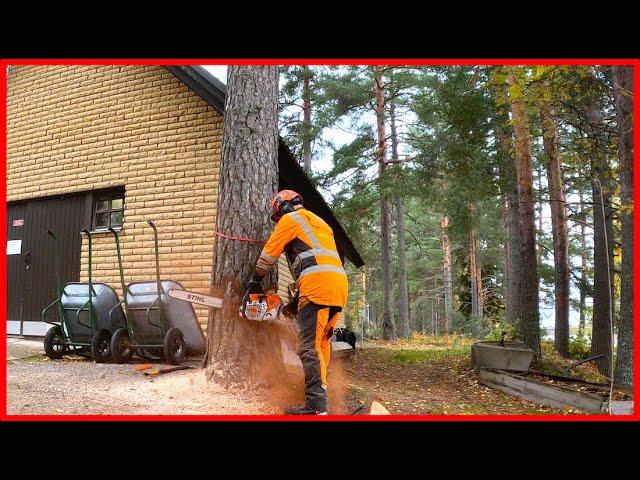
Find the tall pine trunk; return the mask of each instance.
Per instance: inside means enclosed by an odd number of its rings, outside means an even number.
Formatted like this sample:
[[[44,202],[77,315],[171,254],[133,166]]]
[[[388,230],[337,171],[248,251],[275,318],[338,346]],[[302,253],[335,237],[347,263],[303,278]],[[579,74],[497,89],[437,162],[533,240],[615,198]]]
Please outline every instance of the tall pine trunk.
[[[380,199],[381,258],[382,316],[382,339],[387,340],[394,339],[394,327],[392,319],[392,284],[391,261],[391,229],[390,204],[387,192],[386,177],[388,166],[386,159],[385,97],[384,93],[382,67],[376,65],[374,72],[375,111],[377,124],[377,158],[379,169]]]
[[[514,324],[516,319],[516,301],[519,288],[519,277],[514,271],[520,263],[519,234],[519,210],[518,206],[515,164],[512,152],[513,136],[511,128],[508,124],[509,120],[508,113],[504,107],[499,106],[497,115],[494,121],[494,129],[496,140],[496,151],[498,155],[498,162],[501,193],[504,205],[505,253],[505,279],[504,283],[505,309],[505,323]]]
[[[472,227],[469,234],[469,267],[471,303],[471,333],[473,337],[477,337],[479,333],[481,320],[480,305],[480,297],[481,283],[479,286],[478,279],[477,250],[477,241],[475,233],[475,228]]]
[[[529,121],[525,108],[522,87],[517,77],[516,67],[509,67],[507,78],[507,83],[509,87],[509,97],[513,118],[515,163],[519,220],[518,225],[520,261],[514,265],[514,274],[519,277],[519,285],[514,302],[517,321],[516,326],[516,331],[525,344],[533,350],[539,361],[541,357],[539,315],[539,285],[536,254],[536,234],[533,187],[533,176]]]
[[[584,195],[581,188],[579,191],[580,213],[581,220],[580,227],[581,268],[579,310],[579,335],[584,336],[586,325],[586,307],[587,285],[588,281],[587,274],[587,251],[586,228],[586,210],[584,202]]]
[[[266,238],[273,227],[270,217],[270,201],[278,186],[278,126],[277,119],[278,67],[229,66],[224,120],[216,230],[227,234],[255,238]],[[223,308],[212,313],[209,319],[206,360],[208,376],[231,384],[250,385],[282,378],[283,370],[278,327],[265,323],[253,322],[240,318],[238,313],[242,283],[247,281],[253,273],[255,263],[262,245],[218,239],[214,245],[213,259],[212,294],[225,296]],[[277,280],[275,271],[265,282],[265,286],[274,285]]]
[[[633,386],[633,147],[633,66],[613,66],[614,90],[618,129],[618,150],[621,191],[622,255],[620,309],[618,324],[617,353],[614,379],[617,384],[628,386]]]
[[[445,333],[450,332],[450,325],[453,299],[452,290],[452,270],[451,243],[447,231],[449,221],[447,216],[442,216],[440,224],[441,226],[441,237],[444,260],[443,270],[444,290],[445,300],[444,325]]]
[[[611,338],[612,305],[613,293],[613,227],[611,203],[611,194],[612,188],[611,169],[606,153],[606,141],[602,114],[594,98],[587,108],[586,115],[589,126],[589,135],[591,142],[591,167],[594,231],[594,280],[592,334],[591,355],[606,355],[597,361],[598,370],[605,375],[609,375],[612,351]]]
[[[395,196],[395,220],[397,244],[397,262],[398,290],[397,295],[398,315],[397,334],[404,337],[410,333],[409,316],[408,281],[407,281],[406,258],[404,206],[404,197],[400,194]],[[392,160],[398,164],[393,168],[396,172],[401,173],[402,166],[398,163],[399,158],[398,151],[398,139],[396,125],[395,101],[391,100],[389,110],[391,133]],[[395,183],[399,186],[399,180]]]
[[[566,199],[563,184],[561,167],[557,144],[557,130],[553,112],[543,99],[540,109],[540,115],[543,137],[543,147],[547,162],[547,173],[552,225],[555,277],[555,348],[562,356],[568,356],[569,330],[569,298],[570,294],[569,275],[568,234]]]
[[[302,93],[303,101],[303,163],[305,172],[310,173],[311,169],[312,156],[311,149],[311,78],[312,74],[309,66],[303,66],[303,89]]]

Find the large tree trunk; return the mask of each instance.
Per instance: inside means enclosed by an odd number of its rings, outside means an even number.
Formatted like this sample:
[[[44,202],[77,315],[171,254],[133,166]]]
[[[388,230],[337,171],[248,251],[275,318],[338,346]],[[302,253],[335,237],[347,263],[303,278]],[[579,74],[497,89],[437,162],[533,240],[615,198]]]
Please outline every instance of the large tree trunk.
[[[443,272],[445,302],[444,321],[444,325],[445,333],[449,334],[453,301],[452,286],[452,270],[451,243],[447,231],[449,219],[445,216],[441,216],[441,236],[444,259]]]
[[[310,173],[311,171],[311,163],[312,159],[311,146],[311,81],[312,72],[309,66],[303,66],[303,89],[302,93],[303,105],[303,163],[305,172]]]
[[[509,117],[504,107],[498,107],[498,114],[494,122],[494,130],[496,138],[496,151],[498,155],[498,163],[501,191],[504,203],[504,226],[506,234],[505,245],[505,279],[504,283],[505,309],[505,322],[513,325],[516,319],[515,303],[519,286],[519,278],[515,271],[520,262],[519,233],[519,211],[517,193],[515,165],[512,153],[513,135],[508,123]]]
[[[216,229],[226,234],[255,238],[266,238],[273,227],[270,217],[270,200],[278,186],[278,127],[277,120],[278,68],[274,67],[229,66],[225,107]],[[266,323],[252,322],[240,318],[238,313],[242,283],[247,281],[253,273],[255,263],[262,245],[228,240],[219,238],[214,247],[212,287],[212,294],[224,295],[223,310],[215,310],[210,317],[207,330],[208,335],[206,360],[208,376],[229,384],[252,385],[269,382],[283,374],[278,327]],[[275,285],[277,272],[273,272],[264,284]]]
[[[519,276],[519,287],[516,293],[517,297],[514,301],[517,319],[516,328],[518,334],[525,344],[533,350],[539,361],[541,357],[539,315],[539,288],[536,253],[536,234],[532,172],[532,160],[530,138],[529,120],[525,108],[523,97],[522,87],[516,75],[516,67],[509,67],[507,82],[509,86],[509,98],[513,117],[515,164],[519,213],[519,239],[520,261],[514,265],[514,275]]]
[[[594,236],[594,281],[591,355],[598,355],[602,354],[607,357],[597,360],[598,370],[605,375],[610,375],[612,349],[611,328],[613,312],[612,306],[613,294],[613,227],[611,203],[611,194],[612,188],[611,169],[606,153],[606,143],[602,113],[594,99],[587,108],[586,115],[589,126],[589,135],[591,142],[591,169],[593,204]]]
[[[617,384],[628,386],[633,386],[633,66],[613,66],[614,91],[618,126],[618,150],[621,191],[622,255],[620,309],[618,324],[617,355],[614,379]]]
[[[543,146],[547,162],[547,173],[552,224],[555,276],[555,348],[562,356],[568,356],[569,330],[569,298],[570,294],[569,277],[568,234],[566,200],[563,185],[561,166],[557,146],[557,131],[556,124],[551,108],[542,100],[540,114],[543,137]]]
[[[375,109],[377,124],[377,158],[379,169],[380,191],[380,218],[381,240],[381,276],[382,298],[382,339],[387,340],[394,339],[394,327],[392,319],[392,294],[391,251],[391,230],[390,203],[388,198],[385,173],[388,167],[386,158],[385,100],[383,82],[382,67],[376,66],[374,72]]]
[[[404,209],[404,199],[402,195],[395,196],[395,210],[396,216],[395,220],[397,243],[397,261],[398,291],[397,295],[398,315],[397,334],[400,336],[406,336],[410,333],[409,318],[409,311],[408,288],[406,264],[405,228]],[[390,103],[390,116],[392,160],[397,163],[399,159],[398,150],[398,139],[396,126],[395,103],[392,99]],[[394,168],[397,172],[401,172],[401,165],[397,164]]]

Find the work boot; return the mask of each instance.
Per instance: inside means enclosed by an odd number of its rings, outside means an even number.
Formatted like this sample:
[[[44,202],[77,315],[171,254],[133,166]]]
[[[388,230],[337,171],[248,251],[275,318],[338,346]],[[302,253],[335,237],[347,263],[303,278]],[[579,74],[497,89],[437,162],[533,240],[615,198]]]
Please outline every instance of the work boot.
[[[293,406],[285,409],[284,415],[328,415],[327,411],[322,412],[305,406]]]

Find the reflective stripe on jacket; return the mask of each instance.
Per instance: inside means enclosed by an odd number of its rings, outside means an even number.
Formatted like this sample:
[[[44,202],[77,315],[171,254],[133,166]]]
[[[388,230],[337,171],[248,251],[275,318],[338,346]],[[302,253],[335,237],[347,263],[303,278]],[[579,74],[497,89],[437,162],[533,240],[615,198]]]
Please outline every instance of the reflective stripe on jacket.
[[[283,250],[287,256],[291,270],[299,288],[300,296],[306,296],[310,301],[322,305],[343,307],[346,303],[348,280],[336,247],[332,229],[323,219],[306,209],[300,209],[282,216],[264,247],[256,264],[256,272],[262,276],[275,266]]]

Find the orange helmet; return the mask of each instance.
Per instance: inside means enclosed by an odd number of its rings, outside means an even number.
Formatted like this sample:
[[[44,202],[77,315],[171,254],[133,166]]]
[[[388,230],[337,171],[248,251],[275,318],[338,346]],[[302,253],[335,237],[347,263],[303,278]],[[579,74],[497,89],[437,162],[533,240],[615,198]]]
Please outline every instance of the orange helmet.
[[[271,218],[273,221],[277,222],[283,215],[294,211],[294,205],[302,205],[303,201],[301,195],[294,191],[290,190],[283,190],[276,193],[271,202],[272,213]]]

